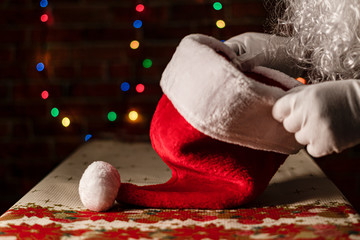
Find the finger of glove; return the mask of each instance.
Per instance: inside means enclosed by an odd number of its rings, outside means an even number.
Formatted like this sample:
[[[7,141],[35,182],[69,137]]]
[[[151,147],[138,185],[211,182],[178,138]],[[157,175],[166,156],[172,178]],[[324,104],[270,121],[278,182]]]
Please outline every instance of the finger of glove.
[[[291,112],[291,107],[289,103],[289,98],[286,94],[285,96],[276,101],[272,109],[272,115],[274,119],[280,122],[283,122],[286,117],[288,117]]]
[[[228,42],[224,42],[224,44],[231,48],[238,56],[239,54],[239,48],[237,44],[236,43]]]
[[[295,133],[301,130],[303,123],[303,114],[299,111],[291,111],[288,115],[283,121],[283,125],[286,130],[291,133]],[[300,141],[299,143],[301,143]]]
[[[251,71],[255,66],[259,66],[263,65],[264,61],[264,54],[262,53],[255,55],[254,55],[250,53],[244,53],[236,58],[235,62],[241,71]]]
[[[306,147],[307,152],[313,157],[322,157],[331,153],[333,152],[330,150],[314,144],[308,144]]]
[[[311,140],[311,136],[312,134],[308,132],[306,128],[302,128],[304,129],[301,129],[295,133],[295,138],[297,142],[303,145],[307,145],[310,144]]]

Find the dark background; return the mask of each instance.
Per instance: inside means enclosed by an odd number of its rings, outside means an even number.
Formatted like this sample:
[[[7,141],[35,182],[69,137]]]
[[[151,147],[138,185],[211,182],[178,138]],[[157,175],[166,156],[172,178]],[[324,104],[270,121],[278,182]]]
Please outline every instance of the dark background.
[[[151,117],[161,93],[158,83],[162,72],[172,55],[181,38],[191,33],[202,33],[224,40],[241,33],[249,31],[263,32],[268,29],[265,20],[267,16],[263,1],[257,0],[222,0],[223,8],[217,12],[211,5],[216,1],[198,0],[145,0],[141,1],[131,0],[50,0],[46,8],[40,7],[40,0],[0,0],[0,162],[0,214],[8,209],[48,173],[85,141],[86,134],[93,134],[90,140],[108,138],[130,141],[148,141],[148,128]],[[354,205],[360,203],[360,174],[357,157],[360,153],[352,151],[339,161],[338,157],[317,160],[330,178],[332,178]],[[134,109],[140,113],[140,121],[132,122],[127,119],[127,113]],[[108,111],[115,111],[118,117],[113,123],[107,119]],[[140,94],[134,90],[137,83],[145,84],[145,91]],[[62,117],[70,117],[71,125],[66,128],[61,125]],[[153,65],[149,68],[143,68],[142,61],[147,58],[152,59]],[[138,40],[141,46],[135,50],[129,47],[131,40]],[[219,19],[226,21],[226,27],[222,29],[217,28],[215,22]],[[60,110],[60,115],[55,118],[49,113],[54,106]],[[137,29],[132,26],[135,19],[143,20],[143,26]],[[139,3],[145,4],[145,10],[139,14],[134,7]],[[125,92],[121,90],[121,84],[126,81],[130,84],[130,90]],[[45,70],[40,72],[35,69],[38,62],[45,63]],[[40,16],[46,12],[50,17],[46,23],[40,22]],[[45,100],[40,97],[43,90],[47,90],[51,96]],[[271,5],[266,7],[271,11]]]

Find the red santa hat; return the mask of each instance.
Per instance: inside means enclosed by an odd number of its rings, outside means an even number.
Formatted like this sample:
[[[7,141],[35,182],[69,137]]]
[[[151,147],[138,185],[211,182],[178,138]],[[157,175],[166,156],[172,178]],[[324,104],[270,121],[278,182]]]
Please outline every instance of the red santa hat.
[[[115,184],[116,193],[109,194],[108,204],[101,205],[102,200],[98,200],[94,207],[95,192],[86,183],[90,179],[85,172],[79,188],[81,198],[85,206],[94,210],[105,210],[111,206],[115,198],[119,202],[147,207],[166,208],[197,208],[216,209],[237,207],[250,201],[263,192],[274,174],[289,154],[296,153],[302,146],[297,143],[293,135],[286,132],[280,123],[274,120],[271,115],[272,107],[276,100],[285,94],[287,90],[299,85],[298,81],[278,71],[258,66],[250,73],[244,73],[239,70],[236,55],[227,45],[209,36],[194,34],[186,37],[181,41],[164,72],[160,83],[164,94],[159,102],[151,123],[150,136],[153,147],[162,159],[172,169],[172,177],[167,183],[148,186],[137,186],[131,183]],[[98,181],[97,187],[106,188],[103,182]],[[113,183],[115,167],[110,175]]]

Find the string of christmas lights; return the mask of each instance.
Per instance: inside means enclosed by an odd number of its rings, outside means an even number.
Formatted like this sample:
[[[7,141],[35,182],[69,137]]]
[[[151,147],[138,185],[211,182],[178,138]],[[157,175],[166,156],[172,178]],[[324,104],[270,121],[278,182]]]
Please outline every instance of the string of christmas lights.
[[[40,7],[43,8],[44,12],[40,17],[40,22],[49,24],[50,15],[50,11],[47,10],[49,4],[47,0],[40,0]],[[140,113],[133,109],[127,113],[127,117],[130,122],[136,122],[140,117]],[[107,113],[107,117],[108,121],[113,122],[117,121],[118,115],[116,111],[112,110]],[[139,39],[135,39],[130,42],[129,46],[132,50],[136,50],[140,48],[141,44]],[[71,116],[63,116],[60,122],[65,128],[70,126],[71,122]],[[151,68],[153,64],[152,60],[148,58],[142,60],[142,67],[146,69]],[[121,83],[120,87],[121,91],[125,92],[130,91],[131,87],[130,83],[125,81]],[[132,25],[135,29],[139,29],[143,27],[143,22],[140,18],[133,21]],[[138,83],[135,87],[135,91],[140,94],[144,92],[146,88],[143,83]],[[145,11],[145,7],[142,3],[135,5],[135,11],[140,15]],[[57,107],[53,107],[50,111],[52,117],[56,118],[60,116],[60,111]],[[36,71],[41,72],[45,70],[47,66],[42,62],[38,62],[36,66]],[[219,2],[213,2],[212,6],[214,10],[219,11],[222,9],[222,4]],[[41,98],[45,100],[49,98],[51,94],[46,90],[41,91]],[[218,19],[215,24],[220,29],[225,27],[225,21],[221,19]],[[89,133],[84,136],[85,142],[86,142],[92,138],[92,134]]]

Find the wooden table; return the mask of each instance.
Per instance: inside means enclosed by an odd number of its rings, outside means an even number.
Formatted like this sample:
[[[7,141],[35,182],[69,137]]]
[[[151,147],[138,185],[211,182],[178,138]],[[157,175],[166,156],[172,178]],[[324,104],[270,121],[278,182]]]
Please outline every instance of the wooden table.
[[[99,213],[89,211],[82,206],[78,194],[78,183],[84,170],[91,162],[99,160],[110,162],[119,170],[122,182],[131,182],[141,185],[161,183],[167,181],[171,175],[170,171],[157,155],[149,143],[138,143],[132,144],[106,140],[94,141],[85,144],[69,157],[5,213],[0,218],[0,238],[9,239],[122,239],[187,239],[272,239],[276,238],[287,239],[360,239],[360,217],[340,192],[306,153],[302,151],[289,157],[279,170],[264,193],[252,203],[237,209],[215,210],[179,209],[150,209],[134,208],[117,205],[109,212]]]

